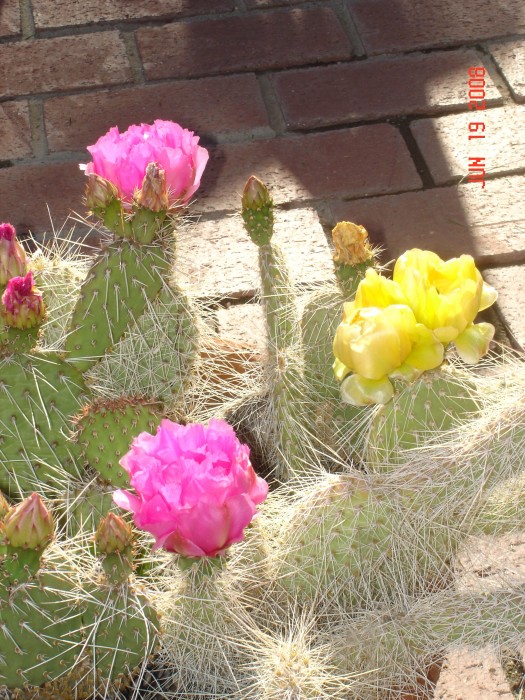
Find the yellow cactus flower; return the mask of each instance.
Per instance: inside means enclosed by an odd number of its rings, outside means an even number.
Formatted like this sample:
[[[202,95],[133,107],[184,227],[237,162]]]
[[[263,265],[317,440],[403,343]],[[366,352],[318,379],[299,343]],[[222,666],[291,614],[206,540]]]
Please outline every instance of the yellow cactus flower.
[[[373,307],[359,308],[356,303],[345,303],[344,308],[343,319],[336,332],[333,349],[336,360],[334,364],[334,371],[339,381],[353,372],[362,379],[354,379],[349,383],[345,380],[347,389],[342,397],[358,406],[378,402],[377,396],[381,396],[381,403],[391,397],[393,389],[389,383],[388,376],[398,372],[415,375],[423,371],[437,367],[443,360],[443,345],[434,336],[431,331],[417,322],[413,312],[407,305],[392,304],[383,308]]]
[[[497,292],[484,282],[471,255],[465,255],[445,261],[433,252],[413,249],[408,251],[398,259],[394,268],[393,281],[401,289],[417,320],[432,330],[441,342],[446,343],[453,341],[473,322],[478,312],[490,306],[497,298]]]

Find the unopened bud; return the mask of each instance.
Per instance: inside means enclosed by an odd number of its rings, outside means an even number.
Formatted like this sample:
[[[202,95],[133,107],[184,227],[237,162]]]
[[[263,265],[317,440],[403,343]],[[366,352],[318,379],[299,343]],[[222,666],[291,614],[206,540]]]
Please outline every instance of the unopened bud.
[[[117,552],[123,553],[127,552],[133,541],[133,535],[131,526],[124,521],[121,517],[113,513],[109,513],[106,517],[101,520],[95,534],[95,541],[99,554],[111,554]]]
[[[4,519],[2,529],[4,542],[12,547],[41,551],[49,544],[53,537],[54,531],[54,524],[52,516],[45,506],[41,498],[36,492],[10,510]]]
[[[2,492],[0,492],[0,521],[1,521],[11,508],[7,500]]]
[[[167,211],[170,207],[166,184],[165,171],[159,168],[156,163],[152,162],[147,165],[141,189],[136,196],[136,202],[139,206],[144,207],[154,212]]]
[[[17,240],[15,228],[10,223],[0,223],[0,285],[5,286],[11,278],[19,276],[25,275],[27,271],[27,261],[25,251]]]
[[[364,227],[350,222],[343,221],[338,223],[332,231],[333,240],[335,248],[334,261],[339,264],[352,266],[369,261],[373,258],[374,255],[368,240],[368,233]]]
[[[273,213],[273,202],[265,184],[255,176],[251,176],[248,180],[244,188],[242,196],[242,215],[246,229],[252,241],[258,245],[264,245],[269,242],[273,234],[273,226],[274,222]]]
[[[96,174],[89,174],[85,193],[87,206],[90,210],[95,211],[103,210],[114,200],[118,198],[118,191],[114,184],[102,177]]]
[[[39,290],[34,287],[32,272],[30,270],[25,277],[15,277],[10,280],[2,296],[2,305],[1,314],[3,319],[7,326],[21,330],[25,330],[36,327],[44,320],[46,313],[42,295]]]

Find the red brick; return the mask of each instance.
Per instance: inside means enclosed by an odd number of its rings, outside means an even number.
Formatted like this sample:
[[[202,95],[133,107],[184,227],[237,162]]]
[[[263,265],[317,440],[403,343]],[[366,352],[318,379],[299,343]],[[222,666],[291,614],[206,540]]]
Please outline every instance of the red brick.
[[[288,125],[294,128],[312,127],[368,119],[375,119],[390,115],[415,114],[432,114],[452,108],[468,106],[468,67],[481,63],[481,55],[472,50],[453,51],[385,58],[282,72],[273,77]],[[503,102],[498,91],[488,77],[487,84],[487,96],[492,104]]]
[[[315,9],[266,12],[220,19],[177,23],[163,26],[139,29],[136,34],[147,78],[186,77],[249,70],[256,70],[348,59],[351,54],[351,47],[335,15],[330,9]]]
[[[0,104],[0,142],[2,146],[1,154],[0,158],[4,160],[20,158],[31,155],[32,151],[31,146],[31,140],[28,105],[26,101],[17,101],[15,102],[7,102]]]
[[[157,18],[178,17],[217,13],[233,10],[235,6],[233,0],[213,0],[213,10],[210,10],[210,0],[145,0],[130,2],[126,0],[85,0],[81,2],[72,2],[68,0],[33,0],[33,13],[37,29],[87,24],[96,24],[109,21],[138,20]]]
[[[467,184],[451,187],[431,189],[424,191],[338,203],[331,206],[327,222],[332,225],[341,220],[349,220],[364,225],[375,242],[385,244],[387,248],[385,259],[397,257],[409,248],[414,247],[433,250],[444,258],[455,257],[463,253],[472,254],[481,264],[494,264],[525,261],[525,213],[523,206],[525,195],[525,178],[517,176],[490,181],[484,191],[474,184]]]
[[[525,299],[525,266],[511,266],[484,270],[483,275],[487,282],[493,286],[498,292],[498,299],[497,304],[517,343],[525,350],[525,317],[523,311],[523,299]]]
[[[61,163],[59,164],[33,165],[22,165],[0,169],[0,221],[10,221],[21,232],[31,231],[36,233],[52,230],[50,215],[55,228],[59,228],[64,222],[71,210],[84,213],[82,199],[85,183],[85,177],[75,163]]]
[[[176,121],[199,134],[213,136],[246,130],[263,130],[268,128],[268,118],[256,79],[253,75],[242,75],[193,80],[160,85],[139,86],[112,91],[103,91],[48,99],[44,104],[46,129],[50,151],[71,150],[81,149],[92,143],[112,126],[118,125],[121,130],[134,123],[151,122],[156,118]],[[91,118],[86,119],[87,112]]]
[[[420,188],[421,183],[404,142],[398,131],[390,125],[382,124],[301,136],[256,141],[245,144],[225,144],[213,150],[205,177],[203,191],[198,201],[198,207],[205,210],[237,209],[244,184],[250,175],[255,174],[265,181],[270,188],[277,203],[324,198],[371,195]]]
[[[478,40],[509,35],[513,35],[525,32],[525,8],[522,0],[507,0],[497,3],[481,3],[477,0],[435,0],[423,2],[415,2],[411,0],[347,0],[348,7],[355,21],[366,50],[370,54],[377,54],[410,50],[431,47],[460,45]]]
[[[179,279],[190,288],[193,293],[201,297],[225,297],[246,296],[254,293],[260,288],[260,280],[257,247],[252,243],[244,229],[240,215],[197,223],[180,232],[177,249]],[[290,269],[291,278],[295,282],[310,283],[329,279],[333,273],[333,265],[326,237],[314,209],[294,209],[289,211],[278,211],[275,215],[274,241],[280,246]],[[199,244],[196,251],[196,240]]]
[[[118,32],[111,32],[45,39],[0,45],[0,81],[2,96],[34,94],[94,86],[129,82],[132,76],[123,42]]]
[[[511,89],[513,95],[516,100],[521,102],[525,100],[525,45],[523,40],[488,45],[490,50]]]
[[[19,34],[21,29],[20,26],[20,9],[18,0],[5,0],[0,3],[0,36],[10,36]]]
[[[475,114],[471,112],[418,121],[411,123],[411,129],[421,150],[435,182],[439,184],[445,184],[455,177],[460,176],[467,177],[469,157],[485,158],[487,174],[502,173],[522,169],[525,161],[525,106],[510,105],[506,107],[480,111]],[[473,139],[469,141],[469,125],[476,122],[485,124],[484,139]],[[486,187],[492,186],[488,182]]]

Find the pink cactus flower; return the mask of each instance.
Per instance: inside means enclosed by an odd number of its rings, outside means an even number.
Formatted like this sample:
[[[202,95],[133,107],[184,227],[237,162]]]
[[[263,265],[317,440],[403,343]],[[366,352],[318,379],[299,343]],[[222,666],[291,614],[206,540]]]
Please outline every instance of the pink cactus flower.
[[[115,185],[122,200],[132,204],[134,196],[141,188],[149,163],[155,163],[165,174],[168,197],[171,206],[186,204],[200,185],[200,180],[209,156],[206,149],[198,145],[199,137],[192,132],[171,121],[156,120],[152,125],[143,124],[130,126],[123,134],[119,133],[118,127],[113,127],[93,145],[87,148],[94,160],[85,167],[86,175],[95,174],[101,176]]]
[[[46,312],[41,293],[34,285],[32,272],[30,271],[24,277],[20,276],[10,279],[4,292],[1,299],[2,303],[1,314],[4,321],[9,327],[21,330],[27,330],[39,325],[45,318]]]
[[[6,285],[11,278],[18,276],[25,275],[27,270],[27,261],[24,249],[17,240],[15,228],[9,223],[0,223],[0,286]]]
[[[208,426],[200,424],[181,425],[164,419],[155,434],[142,433],[135,438],[129,452],[119,461],[130,475],[131,486],[135,489],[136,495],[124,490],[115,491],[113,498],[117,505],[134,513],[135,525],[155,535],[154,549],[161,548],[189,557],[213,557],[223,554],[230,545],[243,540],[244,530],[256,513],[256,506],[266,498],[269,489],[266,481],[256,475],[249,461],[249,448],[238,440],[232,427],[222,420],[211,420]]]

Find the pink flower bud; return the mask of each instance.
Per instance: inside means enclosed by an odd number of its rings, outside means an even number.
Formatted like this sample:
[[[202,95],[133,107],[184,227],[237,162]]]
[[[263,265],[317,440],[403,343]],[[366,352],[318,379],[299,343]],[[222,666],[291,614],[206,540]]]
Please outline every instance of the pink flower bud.
[[[36,492],[10,510],[3,521],[3,534],[4,542],[14,547],[41,551],[49,544],[53,537],[54,531],[54,523],[51,515],[45,506],[41,498]]]
[[[242,205],[243,209],[261,209],[262,207],[272,205],[272,200],[265,184],[260,179],[255,176],[250,176],[245,185],[242,196]]]
[[[32,273],[30,270],[25,277],[15,277],[10,280],[2,296],[2,307],[1,311],[2,317],[5,322],[9,327],[21,330],[26,330],[34,327],[40,324],[45,318],[45,309],[41,293],[34,286]]]
[[[0,285],[5,286],[11,278],[19,276],[25,275],[27,271],[27,261],[25,251],[17,240],[15,228],[10,223],[0,223]]]
[[[147,167],[141,190],[137,193],[136,200],[137,204],[154,212],[167,211],[170,207],[166,186],[165,171],[159,168],[156,163],[150,163]]]
[[[95,536],[95,543],[100,554],[111,554],[115,552],[125,553],[131,545],[133,540],[133,533],[130,525],[125,522],[122,518],[113,513],[109,513],[106,517],[101,520],[97,529]]]
[[[118,192],[115,186],[110,182],[101,176],[94,174],[89,174],[85,193],[86,199],[86,203],[89,209],[94,211],[99,210],[103,210],[114,200],[118,198]]]
[[[136,526],[155,535],[154,550],[160,547],[187,557],[213,557],[223,554],[230,545],[243,539],[244,529],[256,514],[256,506],[267,497],[268,484],[255,474],[249,460],[249,448],[238,440],[232,427],[222,420],[211,420],[208,426],[197,424],[180,425],[164,419],[155,435],[142,433],[134,439],[131,449],[120,462],[130,475],[130,482],[136,493],[120,490],[114,493],[114,501],[121,507],[133,512]]]

